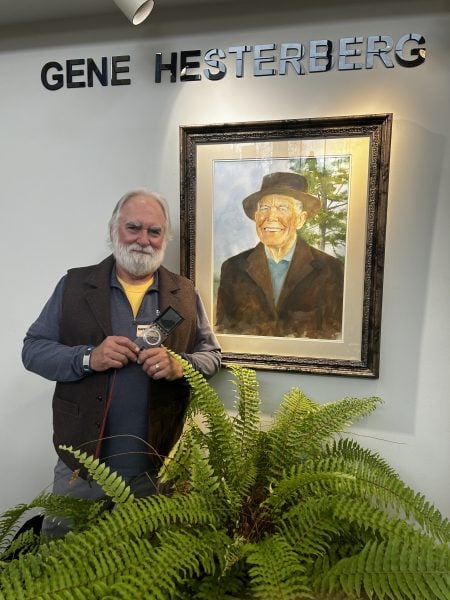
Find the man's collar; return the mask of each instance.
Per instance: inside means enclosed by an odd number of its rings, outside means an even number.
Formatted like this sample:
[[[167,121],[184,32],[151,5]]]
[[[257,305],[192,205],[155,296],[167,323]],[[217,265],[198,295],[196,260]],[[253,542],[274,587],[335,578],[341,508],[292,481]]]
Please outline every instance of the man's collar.
[[[114,267],[111,272],[110,285],[111,287],[115,287],[122,288],[117,278],[116,269],[114,264]],[[158,270],[154,273],[153,277],[153,281],[151,285],[147,291],[153,290],[158,291],[159,291],[159,270]]]
[[[278,262],[284,261],[288,262],[292,262],[291,261],[295,250],[296,244],[295,242],[294,244],[290,249]],[[265,253],[267,258],[274,263],[277,264],[277,260],[276,262],[271,256],[266,247],[264,247]]]

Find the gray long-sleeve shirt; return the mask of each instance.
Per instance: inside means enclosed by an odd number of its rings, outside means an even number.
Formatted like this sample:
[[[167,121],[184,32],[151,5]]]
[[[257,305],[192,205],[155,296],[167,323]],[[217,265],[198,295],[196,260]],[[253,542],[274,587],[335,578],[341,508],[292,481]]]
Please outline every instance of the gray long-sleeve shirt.
[[[60,326],[62,311],[62,304],[66,275],[60,280],[36,321],[31,325],[25,336],[22,353],[22,358],[25,368],[40,375],[45,378],[54,381],[66,382],[75,381],[86,376],[82,366],[83,356],[87,345],[71,346],[60,344]],[[196,291],[197,313],[197,333],[194,350],[191,354],[182,354],[183,358],[189,361],[195,369],[202,373],[207,378],[211,377],[220,369],[221,359],[221,352],[220,347],[208,321],[205,309],[198,293]],[[155,316],[157,312],[158,283],[156,278],[154,283],[147,292],[143,302],[151,303]],[[111,297],[113,303],[120,293],[122,303],[124,293],[113,271],[111,277]]]

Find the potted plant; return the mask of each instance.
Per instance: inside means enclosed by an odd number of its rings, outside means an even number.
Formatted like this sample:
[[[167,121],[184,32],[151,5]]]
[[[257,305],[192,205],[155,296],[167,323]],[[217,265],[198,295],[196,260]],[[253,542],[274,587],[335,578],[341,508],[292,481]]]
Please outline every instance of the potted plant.
[[[6,512],[0,522],[0,541],[25,511],[38,505],[47,515],[71,516],[74,527],[63,539],[49,541],[29,530],[18,536],[0,555],[0,599],[152,599],[246,599],[353,598],[439,600],[450,599],[450,523],[421,495],[410,489],[381,457],[340,434],[351,422],[372,412],[381,401],[377,398],[348,398],[321,405],[306,397],[298,388],[284,396],[271,428],[261,429],[259,385],[254,370],[232,366],[236,391],[236,415],[228,415],[215,391],[187,362],[182,361],[192,392],[185,432],[173,454],[165,460],[161,473],[162,493],[148,498],[134,498],[125,483],[102,464],[79,451],[70,449],[110,496],[115,509],[103,511],[101,504],[58,497],[52,494],[42,495],[29,505],[21,505]]]

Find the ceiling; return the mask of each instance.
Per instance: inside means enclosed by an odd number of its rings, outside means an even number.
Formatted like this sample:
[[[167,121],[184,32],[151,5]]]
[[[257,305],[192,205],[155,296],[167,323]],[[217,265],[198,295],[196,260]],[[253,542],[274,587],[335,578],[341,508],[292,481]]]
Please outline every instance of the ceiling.
[[[65,19],[121,14],[120,10],[112,0],[0,0],[0,26],[15,25]],[[153,11],[157,11],[159,2],[166,7],[187,6],[191,4],[212,4],[215,0],[155,0],[155,7]]]
[[[0,25],[5,35],[5,27],[29,25],[36,23],[47,24],[56,21],[97,17],[125,18],[113,0],[0,0]],[[317,0],[278,0],[274,3],[269,0],[155,0],[154,16],[162,18],[164,13],[173,15],[178,12],[191,16],[207,12],[212,15],[231,13],[237,15],[247,12],[257,18],[266,13],[277,13],[300,6],[302,11],[306,11],[310,8],[317,9]],[[427,0],[425,8],[423,0],[339,0],[321,0],[320,7],[335,7],[342,13],[341,17],[346,19],[362,12],[372,16],[379,10],[383,14],[401,14],[419,12],[448,11],[448,0]]]

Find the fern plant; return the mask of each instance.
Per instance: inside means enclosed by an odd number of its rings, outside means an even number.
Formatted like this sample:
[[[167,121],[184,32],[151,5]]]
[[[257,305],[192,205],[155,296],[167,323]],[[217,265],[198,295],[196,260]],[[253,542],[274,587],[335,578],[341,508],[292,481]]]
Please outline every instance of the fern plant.
[[[115,509],[105,511],[100,503],[73,500],[49,494],[38,497],[31,505],[21,505],[6,512],[0,520],[0,544],[22,513],[33,506],[56,518],[71,517],[74,527],[64,538],[50,541],[26,532],[9,544],[0,556],[0,599],[103,599],[207,600],[244,599],[279,600],[341,598],[389,600],[450,600],[450,524],[423,496],[408,488],[381,456],[340,435],[349,424],[373,411],[381,401],[376,398],[348,398],[320,406],[296,388],[284,397],[270,429],[261,430],[259,387],[254,370],[232,366],[236,395],[234,415],[228,415],[214,389],[179,356],[192,392],[185,431],[173,454],[167,458],[159,474],[165,492],[146,498],[134,498],[120,477],[78,450],[70,449],[112,500]]]

